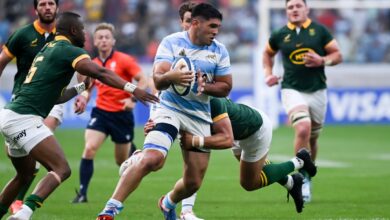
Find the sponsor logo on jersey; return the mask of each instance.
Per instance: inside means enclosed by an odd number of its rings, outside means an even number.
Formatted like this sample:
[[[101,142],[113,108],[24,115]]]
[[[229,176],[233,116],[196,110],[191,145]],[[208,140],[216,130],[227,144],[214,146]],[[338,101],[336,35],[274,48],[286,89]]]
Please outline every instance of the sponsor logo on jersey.
[[[289,56],[290,61],[294,64],[299,65],[303,65],[304,63],[304,58],[307,52],[313,51],[312,49],[308,48],[299,48],[301,49],[294,50]]]

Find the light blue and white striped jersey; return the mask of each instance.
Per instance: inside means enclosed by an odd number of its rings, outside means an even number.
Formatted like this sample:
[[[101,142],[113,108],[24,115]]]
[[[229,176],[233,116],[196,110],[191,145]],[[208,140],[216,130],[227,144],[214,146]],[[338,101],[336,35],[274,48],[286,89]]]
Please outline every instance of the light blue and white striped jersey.
[[[176,58],[186,56],[192,61],[196,70],[200,69],[203,74],[207,74],[207,81],[211,83],[214,79],[214,76],[223,76],[231,74],[230,58],[227,50],[224,45],[214,39],[210,46],[199,46],[192,44],[187,31],[173,33],[163,39],[158,48],[154,63],[163,62],[168,62],[172,64]],[[212,123],[210,111],[209,96],[204,94],[197,96],[197,81],[195,81],[194,85],[188,95],[182,96],[177,95],[173,90],[171,86],[160,94],[160,102],[158,105],[180,112],[192,118]]]

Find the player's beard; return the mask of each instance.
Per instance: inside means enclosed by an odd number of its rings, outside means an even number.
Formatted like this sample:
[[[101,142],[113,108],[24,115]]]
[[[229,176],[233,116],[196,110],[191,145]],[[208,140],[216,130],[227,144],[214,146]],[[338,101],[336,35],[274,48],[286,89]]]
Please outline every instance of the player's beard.
[[[47,17],[44,16],[46,15],[38,13],[38,17],[40,21],[41,22],[45,24],[49,24],[53,23],[56,17],[56,12],[54,12],[52,17],[47,18]]]

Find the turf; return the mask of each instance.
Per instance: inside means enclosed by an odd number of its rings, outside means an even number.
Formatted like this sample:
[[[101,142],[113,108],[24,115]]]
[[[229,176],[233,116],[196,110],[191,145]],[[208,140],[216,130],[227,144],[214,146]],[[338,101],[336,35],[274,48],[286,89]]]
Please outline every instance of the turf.
[[[199,192],[195,210],[200,217],[210,220],[283,219],[373,219],[381,220],[390,219],[390,126],[326,126],[320,139],[320,149],[318,157],[319,172],[313,180],[313,201],[305,207],[303,213],[297,215],[292,201],[286,203],[286,191],[277,184],[252,192],[247,192],[240,187],[239,182],[238,164],[229,150],[219,151],[214,151],[204,183]],[[88,193],[89,204],[69,204],[75,195],[74,191],[78,186],[78,171],[79,161],[83,147],[83,130],[58,130],[55,134],[62,145],[73,171],[72,176],[57,189],[45,202],[43,208],[36,211],[32,219],[45,220],[89,220],[94,219],[112,193],[118,179],[118,168],[115,164],[112,145],[109,140],[101,148],[95,160],[95,172]],[[115,219],[122,220],[149,220],[162,219],[162,215],[157,208],[157,200],[171,188],[182,172],[182,161],[179,148],[175,145],[172,149],[164,168],[144,179],[139,188],[125,201],[125,210]],[[289,159],[293,155],[292,141],[293,137],[292,130],[286,127],[282,127],[274,131],[274,137],[270,154],[270,159],[276,162]],[[0,153],[0,186],[3,187],[14,172],[10,162],[4,153]],[[142,146],[142,131],[138,128],[136,140],[137,146]],[[47,172],[41,169],[38,179]]]

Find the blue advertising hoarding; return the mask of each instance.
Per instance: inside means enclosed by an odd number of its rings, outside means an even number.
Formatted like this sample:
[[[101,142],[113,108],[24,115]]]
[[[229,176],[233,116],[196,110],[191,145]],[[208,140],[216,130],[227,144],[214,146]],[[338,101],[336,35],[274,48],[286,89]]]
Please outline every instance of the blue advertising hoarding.
[[[328,89],[328,106],[326,120],[326,124],[390,124],[390,88],[376,89],[344,89]],[[95,103],[94,99],[95,95],[93,95],[89,103],[86,112],[80,115],[75,114],[73,111],[73,107],[74,101],[72,100],[65,104],[64,115],[64,120],[61,127],[66,128],[84,128],[87,124],[90,116],[90,112]],[[149,117],[149,107],[142,104],[138,103],[134,111],[136,125],[143,125]],[[236,90],[231,93],[230,97],[234,101],[245,103],[253,97],[253,94],[251,90]],[[1,92],[0,105],[3,106],[10,98],[10,92]],[[282,107],[279,107],[279,118],[280,124],[287,123],[287,118]]]

